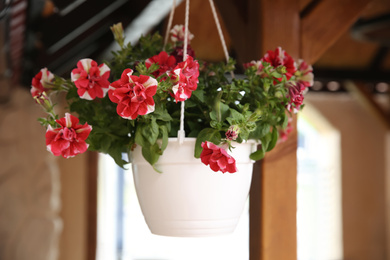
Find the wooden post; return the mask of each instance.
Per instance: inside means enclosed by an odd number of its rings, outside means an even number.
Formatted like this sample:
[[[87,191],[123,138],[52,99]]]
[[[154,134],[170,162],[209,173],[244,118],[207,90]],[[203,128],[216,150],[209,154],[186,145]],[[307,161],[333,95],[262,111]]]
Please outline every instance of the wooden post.
[[[250,238],[251,242],[250,255],[250,260],[272,260],[276,259],[293,260],[297,259],[296,226],[296,181],[297,169],[296,152],[297,144],[296,117],[294,117],[293,131],[286,142],[278,144],[273,151],[266,155],[261,164],[261,171],[255,168],[250,198],[250,223],[251,231]],[[299,2],[295,0],[288,1],[280,0],[273,1],[261,0],[258,9],[259,20],[253,25],[260,29],[256,41],[262,54],[279,46],[285,50],[295,59],[299,58],[300,35]],[[261,229],[260,241],[256,234]],[[261,213],[257,209],[261,204]]]
[[[296,124],[287,142],[280,144],[260,162],[255,164],[250,197],[250,260],[273,260],[277,259],[290,260],[297,260],[296,225],[296,176],[297,172],[296,153],[297,143]],[[245,12],[232,11],[232,7],[240,4],[234,0],[216,2],[228,28],[239,62],[248,62],[252,60],[258,60],[269,50],[273,50],[280,46],[290,54],[294,59],[299,58],[300,38],[300,28],[299,5],[298,0],[276,0],[272,1],[264,0],[249,0],[244,3]],[[247,14],[244,18],[241,13]]]
[[[86,187],[87,209],[86,216],[87,230],[86,235],[87,237],[86,260],[96,260],[97,242],[97,207],[98,185],[98,152],[89,152],[87,156],[87,161],[88,167],[87,172]]]

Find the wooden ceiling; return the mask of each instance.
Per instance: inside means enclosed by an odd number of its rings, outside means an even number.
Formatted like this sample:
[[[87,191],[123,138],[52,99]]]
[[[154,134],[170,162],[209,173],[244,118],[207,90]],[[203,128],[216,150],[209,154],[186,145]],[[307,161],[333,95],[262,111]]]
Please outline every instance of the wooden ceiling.
[[[147,6],[153,2],[168,2],[160,0],[126,1],[128,0],[103,1],[81,0],[68,1],[62,0],[47,0],[45,1],[29,1],[29,14],[24,55],[24,70],[22,82],[28,86],[31,77],[42,67],[46,66],[60,74],[69,70],[78,59],[85,57],[96,57],[110,46],[112,38],[109,26],[120,21],[127,25],[131,24]],[[389,42],[375,40],[359,39],[348,30],[326,51],[314,65],[316,77],[329,79],[333,78],[338,79],[347,78],[390,82],[390,61]],[[210,61],[224,61],[221,45],[207,0],[192,0],[190,11],[190,30],[196,36],[192,44],[198,57]],[[379,17],[385,17],[390,14],[390,0],[373,0],[362,14],[357,22],[363,24]],[[180,4],[175,12],[174,23],[184,24],[184,4]],[[231,56],[235,56],[235,48],[220,16],[221,23]],[[300,10],[303,12],[312,5],[318,4],[322,0],[299,0]],[[245,1],[237,1],[237,11],[245,17],[245,13],[249,11]],[[377,30],[383,39],[389,38],[390,27],[387,23],[387,29]],[[156,25],[155,29],[164,30],[166,22],[163,20]],[[223,8],[230,8],[226,4]],[[222,8],[220,3],[217,7]]]
[[[383,42],[372,39],[359,39],[353,36],[350,29],[324,53],[320,59],[314,64],[317,69],[330,71],[337,70],[346,72],[351,71],[345,74],[353,75],[353,70],[356,73],[364,73],[374,75],[379,72],[384,72],[380,75],[385,79],[389,80],[390,62],[389,42]],[[387,21],[383,24],[388,28],[382,32],[382,38],[390,38],[389,24],[390,6],[390,1],[386,0],[373,0],[361,15],[360,19],[356,22],[364,23],[368,21],[373,20],[379,17],[387,17]],[[368,74],[367,78],[371,78]]]

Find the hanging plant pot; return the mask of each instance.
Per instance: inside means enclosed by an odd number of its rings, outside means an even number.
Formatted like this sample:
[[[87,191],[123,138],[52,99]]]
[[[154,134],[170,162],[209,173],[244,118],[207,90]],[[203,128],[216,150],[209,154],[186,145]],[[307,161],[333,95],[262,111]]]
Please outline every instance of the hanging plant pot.
[[[170,138],[168,146],[155,166],[163,173],[156,172],[153,168],[142,156],[141,147],[137,147],[131,154],[132,166],[136,191],[143,215],[148,226],[153,234],[168,236],[190,237],[205,236],[213,236],[232,233],[238,222],[248,196],[251,182],[253,163],[249,158],[250,153],[256,149],[256,142],[250,142],[243,144],[236,144],[232,154],[236,160],[238,171],[233,174],[229,173],[215,172],[194,157],[195,138],[185,138],[183,144],[179,144],[176,138]]]

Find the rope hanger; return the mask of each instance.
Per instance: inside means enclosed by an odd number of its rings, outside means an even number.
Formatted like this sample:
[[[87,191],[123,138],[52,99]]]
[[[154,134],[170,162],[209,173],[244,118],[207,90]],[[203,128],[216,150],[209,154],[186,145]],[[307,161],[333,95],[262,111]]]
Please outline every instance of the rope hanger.
[[[227,63],[229,62],[229,56],[226,44],[222,31],[218,17],[214,4],[214,0],[209,0],[210,5],[219,36],[222,46],[225,58]],[[185,15],[184,36],[183,57],[183,61],[185,61],[187,57],[188,37],[189,14],[189,10],[190,0],[186,0]],[[184,141],[185,136],[184,125],[184,119],[185,103],[183,100],[181,103],[180,125],[180,129],[178,131],[178,140],[181,145]],[[164,50],[167,43],[172,24],[172,22],[176,6],[176,0],[173,0],[172,8],[170,14],[164,41]],[[232,71],[231,74],[232,78],[234,78],[234,74]]]

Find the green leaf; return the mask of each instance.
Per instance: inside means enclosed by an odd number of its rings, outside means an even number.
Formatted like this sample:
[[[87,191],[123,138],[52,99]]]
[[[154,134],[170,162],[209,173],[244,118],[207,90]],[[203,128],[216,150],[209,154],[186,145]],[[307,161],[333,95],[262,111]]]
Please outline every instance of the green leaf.
[[[111,145],[111,140],[112,138],[108,136],[105,138],[101,138],[100,141],[101,150],[105,151],[109,151],[109,149]]]
[[[149,146],[143,147],[142,148],[142,154],[146,161],[148,161],[154,168],[154,164],[157,163],[158,160],[161,154],[161,150],[158,145],[157,143],[154,144]]]
[[[204,101],[205,103],[204,96],[204,91],[199,89],[198,89],[194,91],[193,90],[192,95],[194,95],[197,99],[198,97],[199,101],[203,103]]]
[[[245,118],[241,113],[234,109],[230,109],[229,112],[230,110],[230,117],[233,121],[238,122],[242,122],[246,119]]]
[[[283,119],[282,128],[285,129],[287,127],[289,118],[287,114],[285,113],[283,113]]]
[[[220,122],[224,121],[228,115],[229,110],[229,106],[220,101],[217,101],[215,105],[213,110],[210,113],[210,117],[214,120]]]
[[[162,110],[154,111],[154,117],[158,120],[164,121],[168,122],[172,120],[172,117],[171,116],[166,109]]]
[[[108,153],[114,160],[116,164],[122,168],[124,168],[125,165],[129,163],[129,162],[126,161],[122,159],[122,152],[118,150],[114,149],[113,149],[108,152]]]
[[[157,140],[159,133],[159,127],[157,123],[156,122],[156,118],[153,117],[149,124],[145,124],[145,127],[143,127],[142,132],[143,137],[151,144],[155,144]]]
[[[268,148],[272,138],[271,135],[271,133],[266,134],[262,139],[261,137],[261,143],[262,149],[264,153],[269,150],[268,149]]]
[[[282,76],[283,75],[279,73],[275,70],[276,71],[271,72],[271,76],[273,76],[275,78],[281,78]]]
[[[268,146],[267,151],[271,151],[275,146],[277,142],[279,133],[278,134],[278,130],[274,127],[271,134],[271,140]]]
[[[251,155],[250,153],[250,159],[256,161],[261,159],[264,158],[265,154],[263,150],[261,148],[260,150],[256,150],[258,151],[252,153]]]
[[[221,136],[219,131],[215,129],[210,128],[206,128],[199,132],[195,145],[195,155],[193,155],[197,158],[199,158],[203,148],[201,146],[202,142],[208,141],[218,145],[221,141]]]
[[[165,125],[161,125],[160,127],[160,131],[162,140],[161,149],[163,151],[165,150],[168,144],[168,129]]]
[[[138,128],[136,132],[135,133],[135,143],[141,146],[142,147],[148,146],[149,144],[147,139],[143,136],[142,131],[143,133],[143,128],[145,128],[145,126],[139,125],[138,124]]]

